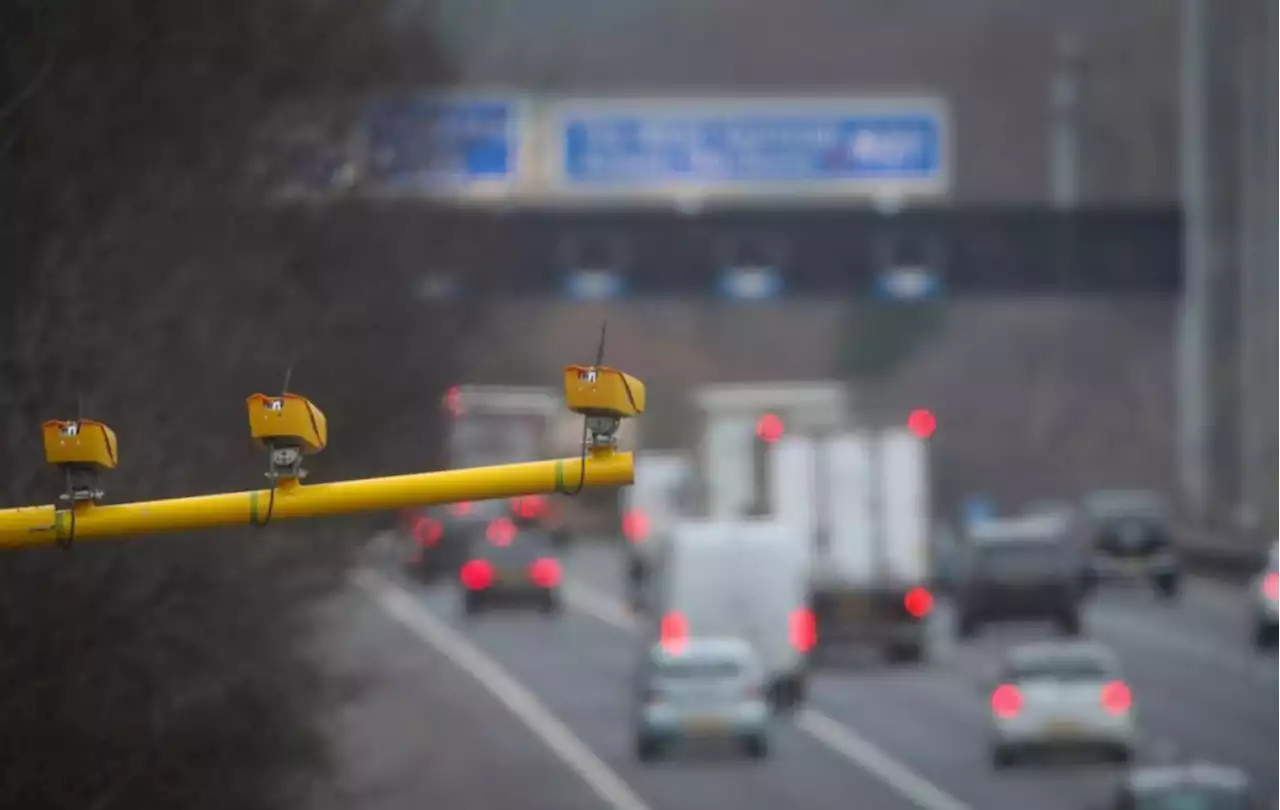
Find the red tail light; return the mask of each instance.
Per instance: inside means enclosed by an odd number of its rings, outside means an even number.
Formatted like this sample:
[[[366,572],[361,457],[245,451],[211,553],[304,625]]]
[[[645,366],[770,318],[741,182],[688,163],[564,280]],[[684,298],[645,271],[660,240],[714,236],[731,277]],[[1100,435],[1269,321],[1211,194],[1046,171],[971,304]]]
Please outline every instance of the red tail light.
[[[687,646],[688,636],[688,628],[686,619],[682,614],[673,612],[665,615],[661,621],[660,630],[660,642],[665,650],[671,654],[678,654]]]
[[[991,698],[991,710],[998,718],[1007,719],[1017,716],[1021,710],[1023,701],[1020,691],[1013,684],[1002,684],[993,691]]]
[[[519,518],[526,520],[534,520],[544,515],[546,505],[544,499],[539,496],[524,496],[513,498],[511,502],[512,512]]]
[[[425,547],[431,547],[438,543],[442,536],[443,529],[439,521],[425,516],[418,518],[414,525],[414,535],[419,545]]]
[[[470,514],[473,508],[473,504],[468,501],[462,501],[449,505],[449,511],[454,515],[460,517],[464,517]]]
[[[558,561],[551,558],[539,558],[532,563],[529,570],[530,579],[539,587],[550,588],[558,586],[561,578],[561,569]]]
[[[457,386],[453,386],[446,390],[443,403],[446,410],[453,416],[458,416],[462,414],[463,410],[460,391]]]
[[[1280,601],[1280,573],[1274,571],[1267,574],[1264,580],[1263,587],[1266,598],[1273,602]]]
[[[488,540],[496,546],[505,547],[509,545],[514,539],[516,535],[516,528],[513,522],[507,518],[497,518],[490,522],[486,534]]]
[[[1129,710],[1132,704],[1131,690],[1123,681],[1112,681],[1104,686],[1101,693],[1101,702],[1104,709],[1109,713],[1115,715],[1123,714]]]
[[[913,617],[919,619],[923,618],[929,614],[933,608],[934,600],[930,592],[925,587],[914,587],[906,594],[904,600],[904,605],[908,613]]]
[[[626,539],[632,544],[642,542],[648,537],[650,525],[647,515],[641,509],[630,509],[625,512],[622,519],[622,531]]]
[[[816,642],[816,623],[812,611],[806,608],[800,608],[791,612],[789,616],[789,640],[793,647],[803,653],[809,652],[814,646]]]
[[[470,560],[461,567],[459,577],[461,583],[467,590],[484,590],[492,585],[494,578],[492,566],[487,560]]]

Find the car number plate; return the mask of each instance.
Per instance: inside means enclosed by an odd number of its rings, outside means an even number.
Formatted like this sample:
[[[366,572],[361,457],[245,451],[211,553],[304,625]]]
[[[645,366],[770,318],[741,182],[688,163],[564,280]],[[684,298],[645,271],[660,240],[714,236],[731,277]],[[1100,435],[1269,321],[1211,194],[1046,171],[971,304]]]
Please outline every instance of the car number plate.
[[[852,619],[862,618],[867,615],[868,609],[865,602],[857,600],[848,600],[841,603],[838,613],[841,618]]]
[[[701,735],[714,734],[720,732],[724,729],[725,725],[724,721],[716,717],[694,717],[687,720],[684,725],[687,732],[694,735]]]
[[[1081,730],[1078,724],[1067,721],[1053,721],[1048,724],[1047,732],[1050,736],[1056,738],[1070,738],[1078,736]]]

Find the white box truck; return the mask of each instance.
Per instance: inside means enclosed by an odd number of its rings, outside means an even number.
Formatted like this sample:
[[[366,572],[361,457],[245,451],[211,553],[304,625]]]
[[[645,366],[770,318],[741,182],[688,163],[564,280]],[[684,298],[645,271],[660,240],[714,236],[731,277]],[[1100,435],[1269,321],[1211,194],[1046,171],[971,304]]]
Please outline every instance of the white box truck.
[[[812,661],[818,666],[834,661],[843,648],[872,646],[881,650],[889,660],[903,663],[923,661],[928,653],[929,621],[933,609],[928,471],[926,443],[907,429],[855,432],[814,440],[808,453],[813,462],[814,542],[809,591],[817,638]]]
[[[463,385],[450,390],[444,401],[450,420],[447,438],[447,454],[451,468],[514,463],[549,458],[582,456],[584,450],[583,417],[564,408],[562,392],[549,387],[531,386]],[[587,534],[611,534],[619,519],[620,508],[617,490],[584,490],[574,495],[558,495],[547,498],[536,496],[519,500],[521,508],[533,507],[543,525],[562,543]],[[616,436],[619,451],[635,451],[638,429],[637,420],[624,420]]]

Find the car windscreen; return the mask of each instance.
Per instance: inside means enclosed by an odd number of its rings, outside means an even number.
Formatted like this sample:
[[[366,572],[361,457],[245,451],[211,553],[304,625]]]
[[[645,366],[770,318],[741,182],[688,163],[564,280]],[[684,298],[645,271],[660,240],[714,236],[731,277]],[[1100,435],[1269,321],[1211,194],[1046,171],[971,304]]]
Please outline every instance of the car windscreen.
[[[1106,679],[1115,676],[1112,667],[1106,662],[1096,658],[1083,656],[1056,656],[1009,662],[1005,667],[1004,678],[1012,682],[1040,680],[1075,681],[1093,681]]]
[[[1166,523],[1162,518],[1150,516],[1128,515],[1121,517],[1109,518],[1096,521],[1097,531],[1095,542],[1103,550],[1128,550],[1149,551],[1166,547],[1172,542]]]
[[[1169,787],[1158,791],[1152,791],[1138,797],[1135,806],[1136,810],[1248,810],[1248,801],[1241,791],[1232,788],[1208,786]]]
[[[975,548],[973,556],[973,570],[979,576],[986,578],[1018,577],[1036,575],[1055,574],[1063,570],[1067,561],[1066,551],[1058,544],[1049,542],[1008,542]]]
[[[1167,517],[1168,510],[1162,498],[1152,493],[1100,493],[1085,498],[1084,508],[1094,519],[1109,520],[1129,517],[1138,518],[1161,519]]]

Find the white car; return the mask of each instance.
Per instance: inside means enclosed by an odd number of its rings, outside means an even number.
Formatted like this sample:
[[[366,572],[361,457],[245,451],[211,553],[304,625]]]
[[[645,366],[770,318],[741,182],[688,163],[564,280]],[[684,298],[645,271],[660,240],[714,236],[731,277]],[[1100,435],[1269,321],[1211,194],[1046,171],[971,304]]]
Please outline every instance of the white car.
[[[1106,648],[1093,642],[1043,642],[1017,646],[1006,655],[997,683],[990,695],[990,734],[993,766],[1000,768],[1011,766],[1029,754],[1069,750],[1099,753],[1111,762],[1129,762],[1137,745],[1132,692],[1122,675],[1117,658]]]
[[[1254,637],[1256,646],[1263,648],[1275,646],[1277,641],[1278,607],[1280,600],[1280,575],[1277,545],[1273,544],[1270,550],[1267,566],[1255,579],[1252,587],[1255,598]]]
[[[652,761],[673,748],[719,740],[740,748],[746,755],[757,760],[768,755],[770,712],[763,693],[763,671],[759,660],[748,642],[735,638],[689,638],[680,633],[667,633],[661,641],[650,649],[640,668],[636,709],[636,756],[643,761]]]

